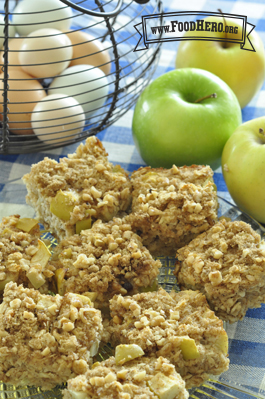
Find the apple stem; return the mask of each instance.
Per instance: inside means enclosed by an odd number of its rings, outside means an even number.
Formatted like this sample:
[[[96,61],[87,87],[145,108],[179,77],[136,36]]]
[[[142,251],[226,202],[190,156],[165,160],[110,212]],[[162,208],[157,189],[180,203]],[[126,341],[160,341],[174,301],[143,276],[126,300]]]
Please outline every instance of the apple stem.
[[[227,39],[227,38],[226,25],[227,27],[226,21],[223,15],[223,13],[221,9],[217,9],[217,11],[221,13],[223,17],[225,28],[225,39]],[[227,48],[228,46],[227,42],[223,42],[222,45],[223,43],[223,48]]]
[[[217,94],[215,93],[208,95],[196,100],[195,102],[194,100],[194,103],[198,103],[206,99],[211,98],[217,98]]]
[[[259,128],[259,133],[263,135],[264,136],[265,136],[264,129],[263,128]]]

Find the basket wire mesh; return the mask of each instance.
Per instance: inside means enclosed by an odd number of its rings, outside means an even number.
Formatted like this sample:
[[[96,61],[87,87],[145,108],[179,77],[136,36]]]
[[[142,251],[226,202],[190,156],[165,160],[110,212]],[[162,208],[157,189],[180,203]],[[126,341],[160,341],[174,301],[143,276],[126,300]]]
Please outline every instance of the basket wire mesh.
[[[25,50],[9,49],[11,39],[21,40],[25,38],[11,34],[16,26],[13,20],[17,16],[16,7],[21,1],[4,0],[1,5],[4,21],[2,59],[1,63],[2,73],[0,79],[2,83],[0,109],[1,128],[0,133],[0,153],[5,154],[25,153],[43,151],[75,143],[98,133],[113,124],[135,104],[141,92],[151,80],[156,68],[160,52],[161,42],[155,44],[143,51],[133,51],[139,40],[139,35],[134,26],[140,22],[142,16],[162,12],[162,4],[160,0],[152,0],[145,4],[138,4],[133,0],[124,0],[120,6],[119,12],[113,17],[107,17],[105,13],[113,13],[117,8],[117,0],[108,0],[103,4],[98,1],[75,1],[76,5],[102,15],[96,17],[72,8],[72,13],[69,30],[60,34],[75,32],[87,33],[93,37],[87,42],[96,43],[100,42],[104,49],[95,51],[90,55],[96,55],[102,51],[108,52],[110,59],[106,64],[110,71],[106,75],[93,80],[98,80],[98,88],[89,89],[85,85],[74,83],[75,72],[64,70],[69,77],[70,84],[59,86],[63,95],[68,88],[78,90],[78,95],[85,94],[85,100],[79,101],[84,109],[87,105],[93,111],[85,113],[84,127],[76,133],[76,126],[69,116],[69,121],[65,117],[62,125],[62,118],[56,117],[50,117],[43,112],[43,119],[49,128],[53,129],[53,133],[47,133],[43,129],[40,137],[37,126],[29,135],[25,112],[20,107],[28,104],[30,120],[35,114],[34,107],[38,101],[30,99],[31,92],[39,90],[26,87],[37,80],[45,91],[45,95],[52,94],[51,82],[60,75],[45,74],[40,77],[29,76],[23,79],[16,78],[15,70],[27,70],[30,64],[13,63],[8,60],[14,55],[18,56]],[[86,70],[92,72],[100,67],[104,67],[104,63],[96,66],[86,64]],[[48,59],[43,63],[34,65],[48,67],[59,62],[53,62]],[[107,96],[97,95],[97,90],[107,86]],[[38,12],[31,12],[24,15],[33,19],[39,18]],[[83,55],[66,61],[77,61],[82,64]],[[32,21],[32,29],[40,29],[41,25]],[[18,88],[18,82],[25,80],[23,88]],[[38,35],[32,34],[32,39],[39,39]],[[76,111],[80,119],[84,118],[81,113]],[[98,107],[98,100],[104,103]],[[72,44],[73,48],[81,44]],[[11,124],[15,119],[15,128]]]

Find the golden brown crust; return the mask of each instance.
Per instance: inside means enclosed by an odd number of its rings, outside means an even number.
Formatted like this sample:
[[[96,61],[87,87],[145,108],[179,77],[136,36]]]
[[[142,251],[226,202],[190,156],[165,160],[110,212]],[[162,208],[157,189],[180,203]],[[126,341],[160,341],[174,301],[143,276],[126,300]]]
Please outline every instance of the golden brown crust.
[[[248,308],[260,307],[261,303],[265,303],[265,244],[257,233],[247,224],[243,222],[231,222],[223,219],[206,232],[200,235],[186,246],[178,250],[177,256],[178,260],[176,265],[175,274],[180,285],[186,288],[197,289],[204,293],[211,307],[216,313],[220,317],[224,320],[234,322],[243,318]]]
[[[61,283],[60,287],[63,292],[75,292],[80,293],[89,292],[93,292],[97,294],[95,302],[96,307],[108,307],[108,301],[115,294],[120,294],[125,295],[137,292],[142,288],[150,286],[154,281],[158,275],[162,263],[158,260],[154,260],[147,249],[142,245],[141,238],[131,230],[131,227],[124,219],[114,218],[112,222],[104,223],[99,220],[95,222],[91,229],[82,231],[80,235],[75,235],[62,241],[56,249],[54,256],[55,260],[50,263],[56,268],[65,271],[64,279]]]
[[[128,216],[128,220],[132,225],[133,229],[142,237],[143,243],[150,251],[153,255],[162,256],[162,255],[169,256],[175,255],[177,248],[185,245],[201,232],[206,230],[215,223],[217,216],[217,198],[214,184],[212,180],[213,172],[210,167],[193,165],[189,167],[186,166],[177,168],[175,165],[170,169],[156,168],[145,167],[133,172],[131,178],[133,189],[132,213]]]
[[[4,217],[0,226],[0,257],[1,261],[0,272],[0,287],[2,292],[6,283],[10,281],[16,282],[26,287],[32,288],[33,286],[28,277],[35,271],[42,279],[42,285],[39,287],[42,292],[48,292],[48,284],[50,279],[54,274],[54,268],[50,265],[48,263],[44,265],[34,263],[34,255],[38,252],[40,235],[39,225],[36,225],[30,232],[26,232],[16,227],[16,226],[20,219],[20,215],[13,215],[8,217]]]
[[[5,288],[3,302],[0,306],[0,380],[6,383],[17,385],[27,384],[49,389],[64,382],[68,379],[85,372],[92,360],[91,356],[97,351],[103,328],[100,312],[89,305],[86,301],[74,294],[67,294],[63,297],[59,296],[42,295],[39,291],[18,286],[14,283],[8,283]]]
[[[156,399],[157,395],[149,388],[149,382],[154,378],[158,378],[162,381],[163,375],[179,386],[178,395],[173,399],[188,399],[188,393],[185,388],[185,384],[180,375],[176,372],[174,367],[169,361],[162,357],[157,358],[142,357],[136,360],[131,361],[122,366],[116,366],[114,356],[107,360],[103,361],[91,370],[87,371],[85,375],[82,375],[68,381],[68,386],[67,390],[63,391],[63,399],[77,399],[78,393],[82,394],[82,399],[138,399]]]
[[[35,209],[37,216],[44,225],[60,239],[75,234],[75,226],[77,222],[91,217],[93,221],[100,219],[106,222],[110,220],[120,212],[126,211],[130,205],[131,201],[131,184],[127,173],[119,166],[114,166],[108,161],[106,152],[102,144],[97,138],[93,136],[87,139],[85,144],[80,144],[75,153],[63,158],[58,162],[54,160],[47,158],[37,164],[32,165],[31,172],[22,178],[27,187],[28,193],[26,198],[27,202]],[[66,221],[60,219],[50,211],[50,205],[52,200],[60,190],[64,193],[69,193],[74,194],[77,198],[77,202],[71,212],[70,220]]]
[[[197,291],[185,291],[177,293],[173,292],[169,294],[161,288],[157,292],[153,292],[137,294],[131,297],[123,297],[117,294],[110,302],[112,320],[106,328],[109,334],[109,338],[113,345],[122,344],[136,344],[142,347],[146,355],[155,357],[162,356],[168,359],[175,367],[185,381],[187,388],[198,386],[212,374],[219,374],[228,369],[229,360],[227,358],[227,336],[222,321],[215,316],[214,312],[210,310],[204,295]],[[199,354],[197,358],[185,359],[181,347],[184,338],[194,340]]]

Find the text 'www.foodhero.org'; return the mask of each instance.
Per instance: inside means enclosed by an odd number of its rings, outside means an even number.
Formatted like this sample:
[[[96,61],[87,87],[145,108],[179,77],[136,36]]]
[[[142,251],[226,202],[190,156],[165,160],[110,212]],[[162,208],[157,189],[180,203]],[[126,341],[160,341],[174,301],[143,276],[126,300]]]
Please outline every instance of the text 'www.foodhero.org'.
[[[192,21],[179,22],[177,21],[169,21],[172,23],[162,26],[151,27],[152,34],[172,33],[176,32],[191,31],[197,31],[204,32],[202,31],[214,32],[218,32],[231,33],[238,34],[238,26],[231,26],[227,25],[222,22],[216,23],[218,22],[213,22],[201,20],[197,20],[196,22]]]

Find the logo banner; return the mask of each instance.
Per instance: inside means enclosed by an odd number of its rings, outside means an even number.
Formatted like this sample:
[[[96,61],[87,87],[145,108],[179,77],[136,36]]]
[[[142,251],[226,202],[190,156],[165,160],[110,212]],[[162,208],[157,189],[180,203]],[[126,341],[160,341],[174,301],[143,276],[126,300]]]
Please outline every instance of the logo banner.
[[[242,50],[255,51],[254,47],[250,41],[249,36],[255,26],[247,22],[247,16],[215,12],[210,12],[190,11],[188,12],[176,12],[157,14],[142,16],[142,22],[134,26],[140,37],[134,51],[139,51],[148,49],[150,44],[160,42],[191,40],[217,41],[231,43],[236,43],[240,44]],[[205,19],[210,16],[214,17],[212,21]]]

